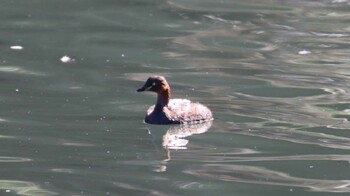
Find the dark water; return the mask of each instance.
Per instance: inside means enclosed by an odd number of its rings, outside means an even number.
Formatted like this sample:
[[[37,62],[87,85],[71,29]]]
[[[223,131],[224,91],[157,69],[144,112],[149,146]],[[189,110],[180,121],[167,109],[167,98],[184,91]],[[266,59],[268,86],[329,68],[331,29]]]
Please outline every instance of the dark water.
[[[274,0],[270,1],[189,0],[153,1],[130,0],[106,1],[89,0],[59,1],[29,0],[2,0],[0,4],[0,128],[0,195],[215,195],[314,195],[347,195],[350,191],[350,100],[350,57],[350,4],[349,0],[293,1]],[[142,123],[145,111],[156,100],[153,94],[139,94],[135,91],[149,75],[164,75],[172,86],[172,95],[177,98],[186,97],[209,105],[216,119],[210,124],[189,127],[177,126],[154,126]],[[59,60],[64,56],[70,56],[66,63]]]

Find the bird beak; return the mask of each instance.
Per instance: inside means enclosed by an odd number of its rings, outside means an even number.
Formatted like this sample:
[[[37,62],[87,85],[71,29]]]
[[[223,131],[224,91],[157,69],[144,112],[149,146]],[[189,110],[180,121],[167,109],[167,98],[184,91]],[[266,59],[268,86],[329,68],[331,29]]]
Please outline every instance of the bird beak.
[[[146,88],[142,87],[138,89],[137,88],[137,92],[142,92],[146,90],[144,89]]]
[[[153,86],[149,85],[147,84],[148,83],[144,84],[144,86],[138,89],[137,88],[137,92],[149,91],[152,87]]]

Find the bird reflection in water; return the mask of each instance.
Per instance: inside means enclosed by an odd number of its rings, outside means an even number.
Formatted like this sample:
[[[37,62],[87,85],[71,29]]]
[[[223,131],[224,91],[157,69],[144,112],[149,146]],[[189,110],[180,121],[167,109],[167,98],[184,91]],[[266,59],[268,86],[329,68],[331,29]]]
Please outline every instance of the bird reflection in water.
[[[210,121],[205,123],[199,124],[186,125],[174,126],[170,127],[169,129],[163,137],[163,142],[162,144],[165,149],[187,149],[186,145],[189,143],[188,139],[184,139],[187,137],[196,134],[201,134],[206,132],[211,127],[212,123],[212,121]]]
[[[189,143],[189,139],[187,137],[198,134],[202,134],[208,131],[212,124],[212,120],[207,122],[199,124],[195,124],[181,125],[171,126],[165,134],[163,135],[162,140],[162,145],[164,149],[165,149],[167,154],[165,159],[157,167],[154,171],[159,172],[165,172],[166,170],[166,163],[171,160],[171,150],[186,150],[187,148],[187,144]]]

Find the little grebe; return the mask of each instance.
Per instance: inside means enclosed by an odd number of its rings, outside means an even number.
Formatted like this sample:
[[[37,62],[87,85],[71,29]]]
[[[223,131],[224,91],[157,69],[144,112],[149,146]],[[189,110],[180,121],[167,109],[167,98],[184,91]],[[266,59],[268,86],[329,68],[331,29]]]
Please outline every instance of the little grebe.
[[[213,119],[211,110],[205,106],[199,103],[194,103],[189,100],[185,99],[170,99],[170,87],[164,77],[160,76],[154,76],[149,78],[142,87],[137,90],[137,92],[147,91],[151,91],[157,93],[157,101],[155,105],[151,106],[148,110],[145,118],[145,122],[151,124],[194,124],[201,123],[209,121]]]

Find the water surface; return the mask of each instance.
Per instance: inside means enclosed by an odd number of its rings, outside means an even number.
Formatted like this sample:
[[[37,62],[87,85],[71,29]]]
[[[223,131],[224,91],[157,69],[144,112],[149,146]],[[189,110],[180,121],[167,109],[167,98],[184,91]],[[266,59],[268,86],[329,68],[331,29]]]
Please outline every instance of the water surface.
[[[223,195],[347,195],[350,191],[350,172],[349,77],[350,30],[349,21],[350,2],[346,0],[298,1],[225,1],[202,0],[142,1],[102,1],[84,0],[40,1],[3,0],[0,4],[1,30],[0,45],[0,127],[0,175],[0,195],[213,195],[219,193]],[[171,85],[173,97],[186,98],[206,104],[213,112],[215,119],[212,123],[199,126],[156,126],[143,123],[145,111],[156,99],[151,93],[136,93],[136,89],[151,75],[164,75]],[[64,63],[59,59],[68,55],[71,59]]]

